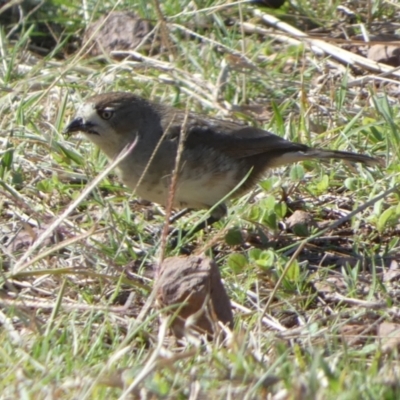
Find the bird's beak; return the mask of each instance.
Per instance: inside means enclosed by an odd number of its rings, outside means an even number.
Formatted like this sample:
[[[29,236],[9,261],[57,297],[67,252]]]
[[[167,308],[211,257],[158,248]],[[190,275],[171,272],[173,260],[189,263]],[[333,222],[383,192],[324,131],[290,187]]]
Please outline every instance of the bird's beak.
[[[65,129],[63,133],[66,135],[70,135],[75,132],[82,131],[80,132],[94,133],[96,132],[91,132],[91,128],[93,127],[93,123],[85,123],[81,117],[76,117],[78,118],[73,119],[70,123]]]
[[[80,117],[73,119],[65,129],[63,133],[67,135],[69,135],[75,132],[77,132],[83,130],[84,126],[84,123],[82,118]]]

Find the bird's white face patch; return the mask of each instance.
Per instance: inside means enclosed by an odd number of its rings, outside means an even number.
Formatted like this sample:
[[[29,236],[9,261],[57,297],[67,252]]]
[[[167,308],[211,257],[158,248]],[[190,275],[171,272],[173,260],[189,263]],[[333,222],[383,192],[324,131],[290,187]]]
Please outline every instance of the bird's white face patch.
[[[82,125],[87,128],[82,130],[82,133],[87,137],[93,142],[99,145],[105,141],[107,141],[115,139],[115,133],[109,121],[109,120],[113,115],[113,109],[107,108],[99,112],[110,113],[110,118],[105,119],[100,116],[98,111],[94,103],[89,102],[82,104],[78,110],[76,118],[82,118]]]
[[[78,116],[79,116],[85,119],[90,119],[97,115],[96,108],[95,110],[95,105],[92,103],[83,103],[79,108],[78,112]]]
[[[114,109],[110,108],[106,108],[100,112],[110,113],[110,117],[109,119],[105,119],[100,116],[95,104],[91,102],[81,104],[76,115],[75,120],[81,120],[82,128],[80,131],[92,142],[101,148],[109,158],[115,157],[120,151],[124,144],[119,139],[109,120],[113,116]]]
[[[84,124],[92,124],[95,131],[100,135],[101,135],[105,128],[103,120],[100,118],[98,114],[94,104],[92,103],[84,103],[86,104],[82,104],[78,111],[77,116],[81,118],[82,118]]]

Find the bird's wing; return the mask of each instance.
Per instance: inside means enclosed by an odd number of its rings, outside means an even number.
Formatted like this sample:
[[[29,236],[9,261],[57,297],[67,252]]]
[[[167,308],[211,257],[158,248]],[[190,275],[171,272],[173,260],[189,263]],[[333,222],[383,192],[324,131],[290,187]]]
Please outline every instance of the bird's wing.
[[[239,159],[253,156],[261,154],[269,154],[279,156],[288,152],[303,151],[307,151],[308,146],[297,143],[293,143],[265,130],[238,124],[234,122],[226,121],[222,121],[210,118],[201,118],[189,116],[189,118],[184,122],[177,120],[164,125],[164,129],[168,131],[167,138],[171,140],[179,140],[181,132],[186,132],[185,137],[185,147],[189,148],[193,147],[202,146],[217,150],[226,155],[235,159]]]
[[[222,132],[216,134],[217,138],[214,142],[219,142],[219,150],[231,157],[238,159],[263,154],[269,154],[274,155],[277,157],[288,152],[304,151],[308,150],[308,146],[298,143],[294,143],[286,140],[270,132],[261,129],[250,127],[243,127],[240,129],[228,132],[230,133]]]
[[[245,158],[262,154],[271,154],[277,157],[288,152],[305,151],[309,148],[304,145],[290,142],[270,132],[255,128],[249,127],[243,127],[239,129],[226,131],[222,130],[217,130],[210,128],[209,130],[194,128],[190,130],[185,143],[187,146],[204,145],[220,151],[230,157],[237,159]]]
[[[276,167],[312,158],[325,159],[341,159],[353,162],[360,162],[370,166],[381,163],[377,159],[365,155],[342,151],[311,148],[303,144],[288,141],[268,131],[227,121],[222,121],[210,118],[198,118],[190,114],[184,122],[176,120],[169,124],[167,139],[178,141],[181,133],[185,131],[185,148],[204,148],[220,152],[230,158],[239,160],[244,159],[258,171],[262,171],[269,167]]]

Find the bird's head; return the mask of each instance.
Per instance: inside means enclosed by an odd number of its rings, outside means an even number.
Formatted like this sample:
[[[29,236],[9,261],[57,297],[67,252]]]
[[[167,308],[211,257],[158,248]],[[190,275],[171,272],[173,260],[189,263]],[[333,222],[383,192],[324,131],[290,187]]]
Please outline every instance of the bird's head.
[[[74,118],[65,129],[64,133],[70,135],[76,132],[81,132],[90,140],[101,148],[109,157],[113,157],[120,152],[122,148],[133,141],[137,135],[142,136],[147,134],[146,130],[156,130],[159,123],[159,117],[155,107],[145,100],[130,93],[118,92],[111,92],[94,96],[87,99],[79,108]]]

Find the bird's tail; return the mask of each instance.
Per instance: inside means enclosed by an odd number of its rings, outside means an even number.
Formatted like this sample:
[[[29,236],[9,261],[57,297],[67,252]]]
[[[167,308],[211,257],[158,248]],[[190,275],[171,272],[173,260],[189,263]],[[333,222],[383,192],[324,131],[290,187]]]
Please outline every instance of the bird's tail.
[[[361,163],[370,166],[382,165],[382,163],[379,159],[365,155],[345,151],[327,150],[305,147],[303,145],[301,149],[283,152],[280,157],[271,158],[271,161],[268,167],[276,167],[310,159],[339,159],[347,161]]]
[[[310,149],[303,154],[308,157],[305,158],[329,159],[339,159],[347,161],[361,163],[370,166],[382,165],[381,160],[370,156],[359,154],[351,152],[331,150]]]

